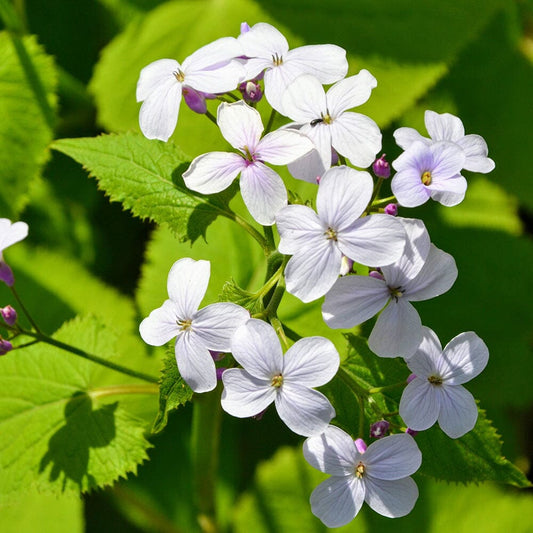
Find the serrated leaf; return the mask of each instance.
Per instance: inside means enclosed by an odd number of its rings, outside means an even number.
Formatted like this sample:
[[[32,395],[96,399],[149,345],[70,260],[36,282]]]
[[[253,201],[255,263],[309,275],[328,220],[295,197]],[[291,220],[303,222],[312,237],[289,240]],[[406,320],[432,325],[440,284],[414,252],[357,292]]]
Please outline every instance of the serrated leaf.
[[[159,411],[152,429],[152,433],[158,433],[164,429],[167,424],[169,411],[176,409],[181,406],[192,400],[193,392],[181,376],[178,370],[173,350],[168,352],[164,364],[160,381]]]
[[[256,314],[262,312],[264,309],[263,301],[261,296],[243,289],[237,285],[233,277],[231,280],[226,282],[223,287],[220,295],[219,300],[223,302],[230,302],[235,303],[249,310],[251,314]]]
[[[138,385],[100,386],[100,370],[95,363],[46,344],[39,343],[3,357],[0,363],[1,378],[0,401],[0,502],[13,500],[17,493],[34,491],[59,493],[85,491],[110,484],[130,472],[136,472],[137,465],[147,459],[146,450],[150,446],[144,437],[144,423],[129,412],[119,400],[120,396],[134,393],[148,395],[154,395],[154,386]],[[116,338],[96,319],[75,319],[64,325],[56,334],[55,339],[81,348],[88,352],[112,358],[115,351]]]
[[[149,219],[160,224],[166,223],[180,239],[194,241],[201,236],[205,236],[206,228],[217,216],[228,213],[227,204],[236,191],[236,187],[231,187],[222,193],[208,196],[191,191],[184,184],[181,175],[188,167],[187,158],[175,145],[146,139],[144,136],[130,132],[118,135],[104,135],[94,138],[64,139],[56,141],[52,144],[53,148],[71,157],[83,165],[86,170],[98,180],[99,187],[107,193],[112,201],[120,202],[135,215],[143,219]]]

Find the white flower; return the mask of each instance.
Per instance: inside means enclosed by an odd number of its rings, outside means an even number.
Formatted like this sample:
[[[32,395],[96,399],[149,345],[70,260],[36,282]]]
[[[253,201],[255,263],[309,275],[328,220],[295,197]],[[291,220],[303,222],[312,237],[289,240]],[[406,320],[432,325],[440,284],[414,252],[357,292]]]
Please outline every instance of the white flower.
[[[381,133],[376,123],[367,116],[347,110],[365,103],[370,96],[372,89],[377,86],[377,81],[368,71],[363,69],[357,75],[346,78],[336,83],[325,93],[323,86],[315,77],[307,75],[296,78],[288,87],[283,100],[285,114],[301,126],[300,131],[312,139],[320,156],[320,161],[314,153],[288,167],[295,177],[310,181],[332,166],[332,147],[340,154],[348,158],[353,165],[363,168],[370,166],[381,148]]]
[[[337,280],[341,269],[343,255],[359,263],[376,266],[389,264],[400,258],[405,244],[405,232],[401,223],[391,216],[378,214],[361,217],[371,198],[374,182],[368,173],[343,166],[329,169],[321,179],[316,200],[318,214],[308,207],[301,205],[290,205],[281,210],[275,219],[280,236],[279,252],[293,256],[289,261],[285,270],[287,290],[305,302],[310,302],[325,294]]]
[[[188,258],[183,258],[174,263],[169,273],[167,287],[169,297],[160,308],[154,310],[140,324],[140,335],[146,343],[155,346],[162,346],[176,336],[175,351],[178,369],[181,375],[194,392],[204,392],[214,389],[216,385],[216,371],[214,362],[209,350],[229,352],[231,337],[235,330],[249,318],[248,311],[234,303],[215,303],[198,310],[200,303],[205,294],[210,276],[210,261],[198,261]]]
[[[433,298],[449,290],[457,277],[457,269],[453,257],[430,244],[429,236],[422,221],[414,219],[398,219],[402,222],[408,237],[402,257],[394,263],[381,268],[383,279],[368,276],[352,275],[338,279],[326,296],[322,309],[324,321],[332,328],[350,328],[366,321],[383,309],[376,322],[369,338],[369,347],[376,354],[383,357],[392,357],[401,356],[407,359],[414,354],[422,338],[422,327],[421,320],[416,310],[410,302]]]
[[[240,173],[240,187],[243,200],[254,219],[262,225],[272,225],[279,210],[287,204],[287,193],[282,179],[277,173],[265,164],[284,165],[313,150],[314,146],[310,139],[296,131],[282,130],[271,132],[261,139],[261,135],[264,129],[259,112],[242,101],[229,104],[222,103],[218,109],[217,122],[224,138],[241,153],[213,152],[201,155],[193,160],[189,168],[182,176],[188,188],[206,194],[217,193],[227,188]]]
[[[14,276],[12,271],[8,264],[4,260],[3,255],[3,251],[10,246],[26,238],[28,234],[28,225],[24,222],[21,221],[13,223],[8,219],[0,218],[0,280],[5,282],[8,286],[12,286],[14,283]]]
[[[345,50],[335,45],[309,45],[290,50],[287,40],[277,29],[266,23],[257,23],[238,38],[248,59],[245,65],[247,73],[245,78],[250,80],[255,78],[264,71],[265,96],[270,105],[284,115],[282,99],[283,94],[288,84],[298,76],[304,74],[310,74],[316,77],[321,83],[330,84],[344,78],[348,70],[348,64]]]
[[[311,495],[310,500],[312,512],[328,527],[340,527],[350,522],[357,514],[365,501],[376,512],[384,516],[392,518],[404,516],[411,511],[418,497],[418,488],[410,476],[420,467],[422,456],[413,438],[407,434],[395,434],[373,442],[364,453],[360,452],[350,436],[336,426],[329,426],[322,435],[314,436],[305,441],[303,451],[306,460],[315,468],[332,476],[317,487]]]
[[[142,68],[137,85],[136,97],[138,102],[144,101],[140,110],[139,121],[141,130],[147,138],[167,141],[176,127],[183,89],[188,88],[205,93],[222,93],[235,89],[244,78],[244,70],[241,63],[231,60],[242,55],[242,48],[235,38],[228,37],[219,39],[201,48],[185,59],[181,64],[172,59],[160,59]]]
[[[461,120],[457,117],[448,113],[438,114],[430,110],[426,110],[425,115],[425,125],[431,139],[424,137],[413,128],[401,127],[394,132],[394,136],[397,144],[405,150],[409,148],[416,141],[422,142],[429,145],[436,141],[450,141],[455,143],[462,148],[466,156],[463,168],[467,170],[482,173],[487,173],[493,170],[495,166],[494,161],[488,157],[488,148],[486,142],[481,136],[472,134],[465,135],[464,127]]]
[[[232,338],[231,349],[233,356],[245,369],[234,368],[224,371],[223,376],[224,389],[221,400],[223,409],[230,414],[240,418],[253,416],[263,412],[273,401],[280,417],[291,430],[300,435],[308,436],[322,433],[336,413],[326,397],[311,388],[323,385],[330,381],[336,373],[339,366],[339,356],[332,342],[322,337],[310,337],[299,340],[283,355],[280,343],[274,330],[270,325],[260,320],[250,319],[247,323],[239,328]]]
[[[430,329],[424,326],[422,341],[416,352],[407,362],[408,367],[416,376],[407,386],[402,395],[399,408],[400,416],[411,429],[418,431],[429,429],[438,419],[439,426],[451,438],[461,437],[475,426],[478,412],[474,398],[462,385],[477,376],[487,365],[489,354],[485,343],[473,332],[461,333],[449,342],[443,351],[438,336]]]

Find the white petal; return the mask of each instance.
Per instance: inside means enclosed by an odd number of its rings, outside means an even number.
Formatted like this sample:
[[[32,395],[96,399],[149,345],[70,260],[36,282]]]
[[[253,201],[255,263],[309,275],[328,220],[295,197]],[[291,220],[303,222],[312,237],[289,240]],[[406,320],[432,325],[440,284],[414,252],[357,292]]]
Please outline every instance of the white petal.
[[[361,105],[366,102],[369,98],[373,89],[377,86],[377,81],[373,75],[364,68],[358,74],[344,79],[338,82],[328,90],[327,95],[328,108],[332,116],[335,117],[347,110]]]
[[[419,494],[416,483],[409,477],[397,480],[389,481],[374,479],[369,476],[365,479],[365,487],[366,489],[365,500],[370,507],[376,512],[384,516],[391,518],[395,518],[404,516],[410,513],[415,504]]]
[[[316,239],[322,241],[323,235],[325,229],[317,215],[311,208],[301,205],[291,205],[280,210],[276,217],[276,223],[278,231],[280,235],[280,242],[278,248],[281,253],[290,255],[296,253],[303,247],[309,246],[312,241]]]
[[[286,55],[286,62],[290,64],[292,68],[296,67],[299,74],[309,74],[317,78],[321,84],[330,84],[344,78],[348,70],[348,63],[346,57],[346,51],[342,48],[338,46],[329,44],[323,45],[310,45],[299,47],[289,51]]]
[[[2,218],[4,219],[0,219],[0,253],[8,247],[26,238],[28,234],[28,224],[20,221],[13,223],[8,219]]]
[[[417,471],[421,464],[422,460],[422,455],[414,439],[409,435],[405,433],[400,433],[385,437],[374,442],[369,446],[363,457],[366,468],[366,473],[371,477],[383,480],[394,480],[403,478],[413,474]]]
[[[211,152],[197,157],[193,160],[185,173],[183,173],[183,177],[185,184],[189,189],[205,194],[213,194],[226,189],[238,175],[246,165],[244,158],[238,154],[234,153],[218,152]]]
[[[399,357],[409,358],[414,354],[421,340],[422,334],[422,326],[420,317],[414,307],[404,298],[399,298],[397,302],[392,298],[388,305],[380,315],[375,325],[369,338],[369,347],[373,352],[382,357]]]
[[[242,46],[245,55],[251,58],[255,57],[270,58],[276,54],[280,57],[284,56],[289,48],[287,40],[276,28],[269,24],[265,23],[258,23],[251,27],[249,31],[239,36],[238,39]]]
[[[464,200],[467,184],[466,180],[463,176],[458,176],[457,179],[450,179],[446,180],[446,188],[451,189],[457,189],[455,190],[435,190],[435,187],[430,188],[431,192],[431,198],[436,201],[445,206],[450,207],[457,205]],[[462,192],[456,192],[456,190],[460,190]]]
[[[170,59],[160,59],[148,65],[141,70],[136,90],[136,98],[137,102],[143,101],[156,89],[169,80],[177,81],[174,75],[180,68],[180,64],[176,60]]]
[[[415,142],[422,142],[429,145],[431,142],[431,140],[424,137],[416,130],[412,128],[402,127],[395,130],[394,135],[395,141],[397,145],[406,150]]]
[[[335,415],[335,411],[328,399],[321,393],[315,390],[299,384],[291,382],[284,382],[276,396],[275,403],[278,414],[285,424],[294,432],[300,435],[307,436],[319,435],[326,429],[330,421]]]
[[[211,350],[224,351],[230,351],[231,347],[231,338],[236,329],[245,323],[250,317],[249,312],[241,306],[231,303],[215,303],[207,306],[196,313],[192,322],[192,329],[202,340],[206,347]]]
[[[245,80],[252,80],[254,79],[267,68],[271,68],[273,64],[271,57],[267,58],[256,58],[248,59],[244,62],[243,66],[245,71]]]
[[[256,378],[244,370],[240,369],[232,368],[227,370],[222,374],[222,378],[224,385],[221,401],[222,408],[231,415],[236,417],[243,418],[254,416],[262,412],[273,402],[276,395],[276,389],[270,385],[270,381],[263,380]]]
[[[258,111],[242,101],[231,103],[223,103],[219,105],[217,112],[217,123],[223,136],[232,147],[243,150],[246,146],[253,155],[264,128],[262,122],[261,117]]]
[[[305,155],[314,149],[314,144],[308,137],[297,131],[293,130],[278,130],[266,135],[259,143],[256,149],[256,155],[259,160],[275,165],[286,165]]]
[[[346,476],[344,477],[333,477],[322,482],[311,494],[310,501],[312,513],[316,516],[329,528],[340,527],[347,524],[352,521],[360,510],[363,504],[365,496],[365,488],[362,482],[353,476]]]
[[[431,170],[433,182],[438,182],[444,179],[458,175],[464,164],[466,159],[464,151],[456,143],[444,141],[440,141],[432,144],[429,148],[432,159],[432,168],[426,170]]]
[[[348,158],[353,165],[363,168],[370,166],[374,162],[377,153],[381,150],[381,142],[382,136],[379,128],[375,122],[367,116],[358,113],[346,112],[334,119],[330,127],[332,139],[332,146],[342,155]]]
[[[466,155],[466,160],[464,166],[465,169],[474,172],[487,173],[492,171],[495,167],[494,161],[488,157],[488,148],[484,139],[478,135],[470,134],[457,141],[457,143],[464,151]]]
[[[422,183],[420,175],[416,169],[411,168],[396,173],[393,177],[391,183],[391,189],[399,204],[404,207],[417,207],[429,200],[431,193],[426,186]]]
[[[284,379],[284,383],[291,382],[295,382],[310,387],[317,387],[328,383],[335,375],[338,369],[340,361],[339,355],[333,343],[329,340],[323,337],[308,337],[298,340],[286,353],[284,357],[284,367],[283,371]]]
[[[237,61],[232,61],[216,69],[200,70],[192,72],[187,72],[184,80],[184,84],[198,91],[209,93],[222,93],[236,89],[239,83],[245,79],[245,70],[241,62]]]
[[[199,393],[206,392],[214,389],[217,382],[215,364],[213,359],[209,351],[203,344],[200,338],[191,331],[186,331],[176,338],[175,353],[179,372],[183,378],[193,391]]]
[[[319,119],[327,113],[327,108],[326,95],[322,85],[314,76],[306,75],[299,76],[287,86],[283,96],[282,103],[285,115],[298,123],[308,123],[315,119]]]
[[[419,431],[425,430],[431,427],[436,421],[439,415],[440,409],[440,396],[437,389],[437,386],[430,384],[427,378],[417,377],[409,383],[402,393],[399,409],[400,415],[408,427],[414,430]]]
[[[368,276],[353,275],[338,279],[326,296],[322,309],[323,319],[330,328],[345,329],[353,327],[367,320],[379,312],[387,303],[390,298],[388,287],[384,281]]]
[[[438,418],[439,425],[444,432],[451,438],[459,438],[474,428],[477,420],[478,412],[475,400],[471,393],[461,385],[453,386],[448,386],[444,385],[441,389],[441,401],[440,412]]]
[[[167,290],[170,298],[175,304],[179,318],[186,320],[191,319],[193,315],[197,310],[206,292],[210,276],[210,262],[203,260],[196,261],[190,258],[182,258],[174,263],[169,273],[167,281]]]
[[[139,115],[139,123],[142,133],[149,139],[158,139],[166,142],[172,134],[175,128],[177,123],[181,99],[182,85],[172,76],[156,87],[144,101],[141,107]]]
[[[197,50],[183,61],[183,68],[186,73],[200,71],[231,60],[243,54],[242,46],[235,37],[224,37],[216,40],[202,47]]]
[[[317,184],[317,179],[323,175],[326,169],[318,151],[315,147],[311,152],[293,162],[288,164],[288,169],[292,176],[297,179],[309,182],[310,183]]]
[[[260,162],[256,162],[243,169],[240,180],[240,187],[243,200],[251,215],[257,222],[263,225],[273,225],[275,222],[275,218],[281,209],[287,205],[287,192],[283,181],[279,175],[273,170]]]
[[[465,133],[463,125],[459,118],[448,113],[439,114],[427,109],[425,115],[425,122],[426,128],[432,140],[437,141],[445,140],[452,141],[456,141],[463,137]]]
[[[165,344],[173,338],[179,333],[180,329],[177,324],[178,315],[175,303],[170,300],[166,300],[161,307],[154,310],[141,323],[139,327],[139,331],[142,339],[148,344],[154,346],[161,346]]]
[[[440,376],[445,380],[446,384],[453,385],[457,385],[462,384],[472,379],[481,373],[487,365],[489,356],[488,348],[481,338],[473,332],[466,332],[458,335],[449,342],[442,353],[441,363],[440,368],[441,372]]]
[[[335,426],[330,425],[322,434],[309,438],[304,442],[303,451],[304,456],[308,463],[316,469],[334,476],[343,476],[353,474],[355,466],[360,457],[353,440],[346,432]]]
[[[298,76],[299,72],[291,68],[290,64],[284,64],[278,65],[273,65],[265,71],[264,78],[264,85],[265,89],[264,94],[265,98],[272,108],[282,115],[288,116],[287,112],[284,109],[284,96],[288,86]]]
[[[330,126],[324,123],[320,123],[313,126],[309,124],[306,124],[301,127],[300,132],[304,134],[310,138],[314,144],[315,148],[320,156],[321,164],[319,168],[326,170],[330,168],[332,164],[332,151],[331,130]],[[325,172],[322,172],[317,175],[321,175]]]
[[[283,368],[283,356],[279,340],[272,326],[260,320],[254,319],[250,319],[242,326],[237,329],[234,334],[231,341],[231,350],[234,357],[244,368],[246,371],[256,378],[269,381],[275,376],[281,373]]]
[[[434,331],[424,326],[422,328],[422,340],[415,353],[406,362],[411,371],[421,378],[427,378],[432,375],[436,374],[442,377],[439,367],[439,362],[442,358],[442,348],[439,340]]]

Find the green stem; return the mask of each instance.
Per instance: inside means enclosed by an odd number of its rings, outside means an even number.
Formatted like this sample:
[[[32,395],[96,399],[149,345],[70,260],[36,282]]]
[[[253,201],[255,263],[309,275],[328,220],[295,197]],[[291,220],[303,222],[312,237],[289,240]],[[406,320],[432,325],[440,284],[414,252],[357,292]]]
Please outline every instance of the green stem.
[[[276,332],[282,343],[286,351],[289,349],[289,343],[282,324],[280,320],[276,317],[274,316],[269,319],[272,326]]]
[[[19,14],[13,4],[8,0],[0,0],[0,17],[2,20],[6,29],[11,32],[18,34],[25,34],[25,27],[23,19]]]
[[[218,466],[218,454],[220,437],[221,415],[221,406],[220,402],[221,386],[219,385],[214,391],[196,397],[193,406],[193,413],[191,443],[191,458],[193,478],[193,493],[198,522],[202,531],[206,533],[214,533],[219,531],[216,516],[216,502],[215,497],[216,477]]]
[[[340,154],[338,154],[339,161],[341,165],[347,165],[347,163],[345,157]]]
[[[265,129],[264,134],[265,135],[271,131],[274,121],[276,114],[277,113],[275,109],[272,109],[267,125]]]
[[[276,249],[276,248],[272,226],[263,226],[263,229],[265,237],[269,245],[273,250]]]
[[[383,391],[393,390],[402,387],[406,387],[404,386],[408,383],[406,381],[402,381],[397,383],[385,386],[379,387],[375,387],[371,388],[368,390],[368,394],[375,394],[385,392]]]
[[[230,210],[226,211],[221,211],[220,214],[231,220],[235,222],[245,229],[262,247],[266,255],[270,254],[271,249],[266,239],[255,228],[239,215]]]
[[[356,395],[358,397],[365,397],[368,395],[368,391],[359,385],[354,379],[349,372],[348,372],[341,366],[338,371],[338,375],[348,386]]]
[[[395,196],[394,195],[389,197],[375,201],[370,205],[373,207],[379,206],[381,205],[391,203],[391,202],[396,203],[397,200]]]
[[[372,206],[373,203],[379,193],[380,190],[384,180],[384,178],[378,178],[378,180],[374,188],[372,196],[369,203],[369,207]]]
[[[89,396],[92,398],[99,398],[107,396],[126,395],[134,394],[135,395],[159,395],[159,386],[156,384],[143,385],[131,384],[125,385],[114,385],[100,388],[89,391]]]
[[[230,92],[226,92],[228,93],[224,93],[235,101],[240,101],[241,99],[234,94]]]
[[[216,125],[218,126],[217,121],[215,116],[207,110],[206,109],[205,115],[208,119]]]
[[[17,301],[24,314],[27,318],[32,326],[38,334],[42,334],[40,329],[24,305],[17,292],[14,286],[11,286],[10,289],[13,295]]]

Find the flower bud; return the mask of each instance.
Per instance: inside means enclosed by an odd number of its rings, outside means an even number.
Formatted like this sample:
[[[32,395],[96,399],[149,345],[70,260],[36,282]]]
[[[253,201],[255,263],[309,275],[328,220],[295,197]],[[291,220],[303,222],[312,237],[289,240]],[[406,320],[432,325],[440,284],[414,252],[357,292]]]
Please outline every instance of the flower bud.
[[[384,213],[392,216],[396,216],[398,212],[398,205],[394,203],[392,203],[387,205],[386,205],[384,209]]]
[[[418,431],[416,431],[410,428],[407,428],[406,431],[406,433],[414,437],[414,436],[418,434]]]
[[[0,339],[0,356],[5,354],[13,349],[13,348],[12,344],[8,341],[4,339]]]
[[[4,281],[9,287],[13,286],[15,281],[13,272],[9,266],[5,261],[1,260],[0,261],[0,281]]]
[[[371,425],[370,430],[370,437],[378,439],[384,437],[387,433],[390,427],[390,423],[385,420],[381,420]]]
[[[371,270],[368,275],[373,278],[378,279],[383,281],[384,280],[384,276],[379,272],[375,270]]]
[[[219,361],[225,357],[225,353],[224,352],[209,350],[211,356],[215,362]]]
[[[260,101],[263,95],[262,89],[256,80],[244,82],[239,85],[239,89],[246,103],[250,104],[255,103]]]
[[[378,159],[376,159],[372,166],[373,171],[376,176],[380,178],[385,178],[383,179],[389,178],[391,172],[389,163],[385,159],[386,154],[384,154]]]
[[[12,326],[16,323],[17,319],[17,314],[16,310],[10,305],[8,305],[5,307],[0,309],[0,313],[2,316],[5,322],[8,326]]]
[[[185,101],[188,107],[193,111],[199,114],[205,114],[207,110],[207,106],[204,94],[189,87],[183,87],[182,93]]]
[[[225,370],[227,370],[227,368],[223,367],[219,367],[221,368],[216,368],[216,375],[217,381],[221,381],[222,380],[222,376]]]
[[[354,442],[357,449],[359,453],[363,453],[366,452],[367,446],[363,439],[357,438]]]
[[[340,276],[344,276],[351,272],[353,268],[354,261],[343,255],[342,258],[341,263]]]
[[[408,384],[412,381],[417,377],[416,374],[412,373],[408,376],[408,377],[406,381],[407,381],[407,385]]]
[[[249,30],[250,32],[250,27],[247,22],[242,22],[240,26],[240,33],[243,34],[248,32]]]

